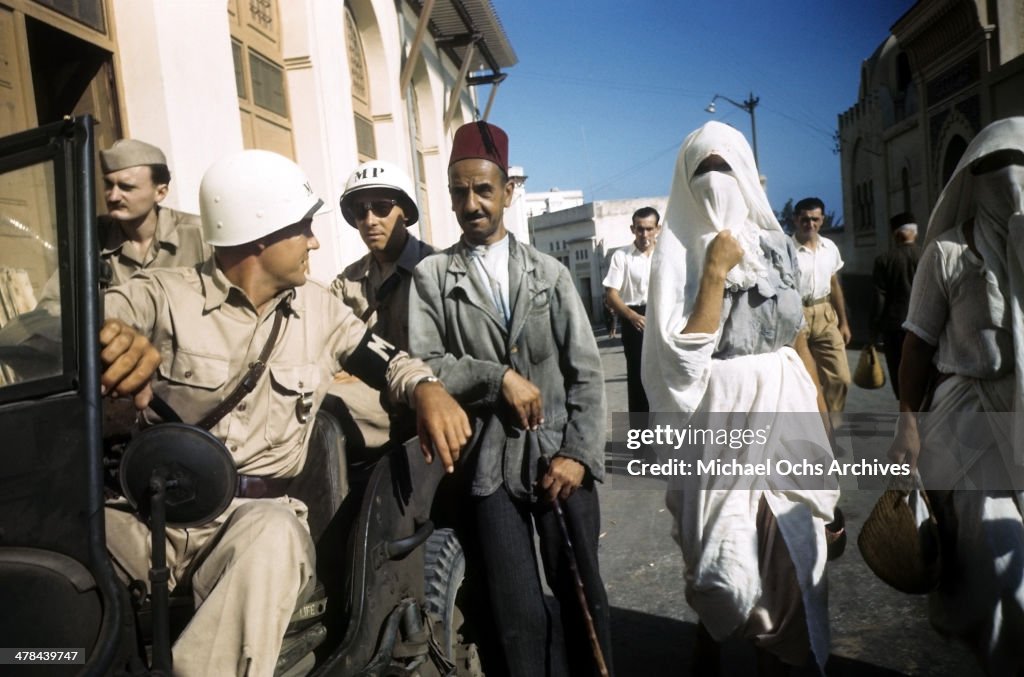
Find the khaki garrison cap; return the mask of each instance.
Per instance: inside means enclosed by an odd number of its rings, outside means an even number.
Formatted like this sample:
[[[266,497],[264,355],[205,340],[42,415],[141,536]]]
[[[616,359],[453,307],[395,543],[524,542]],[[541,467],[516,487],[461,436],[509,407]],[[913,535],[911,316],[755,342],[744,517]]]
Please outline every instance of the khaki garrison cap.
[[[101,168],[105,174],[140,165],[167,165],[166,157],[160,149],[147,143],[133,139],[123,139],[115,142],[110,148],[100,151]]]

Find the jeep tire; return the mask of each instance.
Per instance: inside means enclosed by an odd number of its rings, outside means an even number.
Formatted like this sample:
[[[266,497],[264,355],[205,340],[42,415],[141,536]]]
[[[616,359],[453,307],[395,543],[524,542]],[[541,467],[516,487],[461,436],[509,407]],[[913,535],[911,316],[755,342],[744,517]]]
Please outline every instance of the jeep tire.
[[[428,539],[425,545],[425,586],[426,608],[433,624],[434,636],[448,659],[455,663],[457,677],[484,677],[477,645],[473,642],[463,614],[461,593],[465,574],[465,555],[453,529],[437,529]]]

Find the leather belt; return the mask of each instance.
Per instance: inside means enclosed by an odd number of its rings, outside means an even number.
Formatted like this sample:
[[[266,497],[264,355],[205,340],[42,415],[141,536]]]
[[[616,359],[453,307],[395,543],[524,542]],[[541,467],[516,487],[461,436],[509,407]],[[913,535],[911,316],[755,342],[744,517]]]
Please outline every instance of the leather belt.
[[[265,498],[276,498],[286,495],[290,483],[293,478],[278,478],[238,474],[235,497],[252,499]]]
[[[816,299],[808,300],[803,300],[803,306],[808,307],[825,303],[830,301],[830,293],[824,296]]]

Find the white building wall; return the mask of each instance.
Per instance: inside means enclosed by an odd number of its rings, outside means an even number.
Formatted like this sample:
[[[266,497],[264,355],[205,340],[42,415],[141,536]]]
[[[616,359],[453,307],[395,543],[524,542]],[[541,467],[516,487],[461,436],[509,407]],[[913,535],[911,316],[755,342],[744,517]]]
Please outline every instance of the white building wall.
[[[118,83],[122,93],[124,134],[156,144],[166,152],[173,179],[166,205],[192,212],[198,211],[198,189],[203,174],[215,159],[244,147],[234,76],[229,15],[224,0],[110,0],[117,39]],[[356,230],[347,225],[336,206],[346,179],[358,163],[343,3],[332,0],[279,0],[282,46],[295,157],[331,211],[316,217],[314,227],[322,248],[311,256],[311,277],[328,282],[345,266],[366,252]],[[360,30],[371,89],[371,107],[378,158],[396,163],[415,177],[415,155],[409,104],[398,88],[405,46],[411,43],[418,19],[407,2],[399,2],[401,18],[393,0],[351,0],[350,5]],[[421,50],[420,61],[413,78],[419,104],[430,232],[411,231],[440,248],[456,241],[462,234],[450,209],[447,187],[447,164],[453,132],[462,121],[475,119],[474,91],[464,90],[449,130],[444,128],[443,116],[459,70],[427,34]]]
[[[242,138],[234,77],[228,12],[224,0],[112,0],[111,5],[120,67],[119,78],[123,103],[123,125],[125,136],[138,138],[158,146],[165,152],[173,176],[166,205],[192,212],[198,211],[198,187],[205,169],[223,154],[242,149]]]
[[[349,173],[355,165],[355,134],[353,125],[336,124],[341,120],[352,120],[352,107],[349,92],[351,84],[345,42],[336,38],[345,29],[343,5],[308,0],[291,6],[303,10],[282,12],[282,45],[287,75],[289,108],[292,113],[293,135],[297,162],[307,173],[315,190],[331,211],[315,218],[314,228],[322,247],[310,255],[311,276],[322,281],[330,280],[352,258],[351,254],[365,248],[357,233],[344,221],[337,206],[337,201]]]
[[[582,205],[584,201],[583,190],[572,190],[562,191],[555,188],[550,191],[535,193],[531,192],[526,195],[528,217],[531,217],[546,213],[558,211]]]
[[[573,273],[573,280],[582,299],[591,301],[588,308],[593,322],[602,320],[603,292],[602,282],[607,271],[609,253],[616,248],[630,245],[634,238],[630,230],[632,214],[639,208],[647,206],[654,207],[663,218],[668,197],[647,197],[620,200],[598,201],[532,217],[529,221],[536,248],[542,252],[561,260]],[[575,252],[582,248],[590,251],[586,258],[577,259]],[[588,278],[589,288],[584,287]]]

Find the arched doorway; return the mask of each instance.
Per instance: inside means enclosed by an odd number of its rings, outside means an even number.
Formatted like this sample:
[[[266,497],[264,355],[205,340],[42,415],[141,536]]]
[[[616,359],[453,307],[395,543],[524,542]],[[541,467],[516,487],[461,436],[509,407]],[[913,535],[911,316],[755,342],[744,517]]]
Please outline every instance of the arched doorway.
[[[950,140],[946,147],[941,166],[940,183],[940,188],[946,184],[952,175],[965,151],[969,142],[959,135],[955,135]]]

